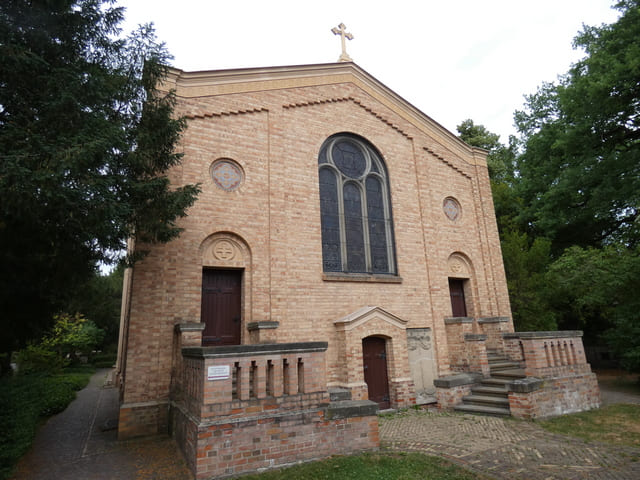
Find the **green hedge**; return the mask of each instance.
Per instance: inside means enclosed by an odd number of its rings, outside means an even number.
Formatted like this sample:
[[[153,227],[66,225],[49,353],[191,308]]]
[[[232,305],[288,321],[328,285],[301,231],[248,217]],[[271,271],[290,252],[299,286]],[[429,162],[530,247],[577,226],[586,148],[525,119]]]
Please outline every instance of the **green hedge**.
[[[84,371],[65,372],[57,375],[40,375],[36,374],[22,375],[0,379],[0,480],[8,478],[20,457],[26,453],[31,445],[41,419],[63,411],[75,397],[77,391],[83,388],[88,384],[92,371],[84,367]]]

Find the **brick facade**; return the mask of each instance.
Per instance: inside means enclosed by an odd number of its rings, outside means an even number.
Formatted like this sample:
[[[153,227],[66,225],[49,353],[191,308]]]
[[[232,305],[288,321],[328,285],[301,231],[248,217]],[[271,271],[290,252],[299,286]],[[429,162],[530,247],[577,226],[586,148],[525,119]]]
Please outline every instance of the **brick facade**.
[[[474,317],[511,317],[484,150],[469,147],[353,63],[206,72],[171,71],[164,88],[176,89],[178,114],[187,117],[187,129],[181,142],[182,164],[170,173],[172,184],[200,183],[203,191],[180,225],[185,232],[167,245],[137,246],[150,252],[127,276],[118,364],[122,395],[120,437],[167,430],[172,377],[180,367],[173,325],[200,322],[203,267],[242,269],[241,344],[327,341],[325,385],[350,389],[355,400],[368,398],[362,370],[362,340],[370,335],[386,338],[390,401],[396,407],[415,404],[414,369],[408,368],[407,329],[429,329],[432,349],[427,360],[414,364],[430,369],[430,377],[450,374],[450,346],[444,318],[452,315],[448,286],[449,277],[464,280],[468,313]],[[318,173],[318,151],[327,138],[341,132],[357,135],[375,147],[387,167],[398,275],[386,276],[328,275],[323,272]],[[226,191],[212,180],[211,167],[222,158],[236,163],[243,178],[236,190]],[[460,208],[455,216],[446,216],[443,203],[452,197]],[[365,319],[341,321],[370,307]],[[505,331],[514,330],[509,319]]]

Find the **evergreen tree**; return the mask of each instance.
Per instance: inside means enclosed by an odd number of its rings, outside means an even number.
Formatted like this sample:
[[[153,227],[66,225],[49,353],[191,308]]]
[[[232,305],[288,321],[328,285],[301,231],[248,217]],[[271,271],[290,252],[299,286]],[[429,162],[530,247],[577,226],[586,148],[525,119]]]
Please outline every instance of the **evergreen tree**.
[[[113,0],[3,0],[0,4],[0,262],[0,352],[9,352],[48,328],[54,312],[68,301],[67,297],[92,276],[98,262],[114,263],[129,237],[148,242],[167,242],[180,233],[176,221],[195,200],[199,186],[171,187],[166,172],[181,161],[174,148],[186,123],[173,117],[174,96],[155,89],[165,73],[169,57],[163,45],[156,42],[152,28],[145,25],[125,39],[119,38],[124,9],[113,6]]]

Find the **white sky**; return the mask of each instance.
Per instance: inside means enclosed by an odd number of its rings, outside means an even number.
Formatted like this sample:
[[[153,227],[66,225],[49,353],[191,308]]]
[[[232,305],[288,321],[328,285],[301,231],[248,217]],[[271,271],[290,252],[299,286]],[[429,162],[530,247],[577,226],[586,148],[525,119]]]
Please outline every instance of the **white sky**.
[[[186,71],[310,64],[336,62],[341,52],[340,37],[332,34],[331,29],[342,22],[355,37],[347,43],[347,52],[359,66],[446,128],[456,133],[456,126],[469,117],[500,136],[505,144],[509,135],[514,134],[513,113],[524,105],[524,95],[534,93],[542,81],[553,81],[583,55],[572,48],[572,41],[582,26],[615,22],[619,12],[610,8],[614,0],[388,0],[315,0],[117,0],[127,9],[124,30],[131,30],[140,23],[153,22],[159,39],[165,42],[174,59],[173,66]]]

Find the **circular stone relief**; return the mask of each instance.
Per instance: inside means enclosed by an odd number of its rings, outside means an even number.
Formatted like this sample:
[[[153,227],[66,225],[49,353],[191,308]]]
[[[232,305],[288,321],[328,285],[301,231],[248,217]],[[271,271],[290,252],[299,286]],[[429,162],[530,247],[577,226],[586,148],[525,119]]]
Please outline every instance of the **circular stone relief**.
[[[363,150],[355,143],[348,140],[340,140],[335,143],[332,149],[332,155],[334,163],[336,166],[345,176],[356,179],[360,178],[365,173],[367,165]]]
[[[211,175],[214,182],[218,187],[226,191],[234,191],[239,187],[243,179],[243,173],[241,168],[235,161],[228,159],[216,160],[212,165],[211,170]]]
[[[455,198],[451,197],[446,197],[443,203],[443,210],[448,219],[452,221],[455,221],[459,219],[461,215],[461,208],[459,202]]]
[[[235,256],[236,252],[234,247],[232,243],[227,240],[222,239],[215,243],[213,247],[213,253],[216,259],[221,260],[232,260]]]

